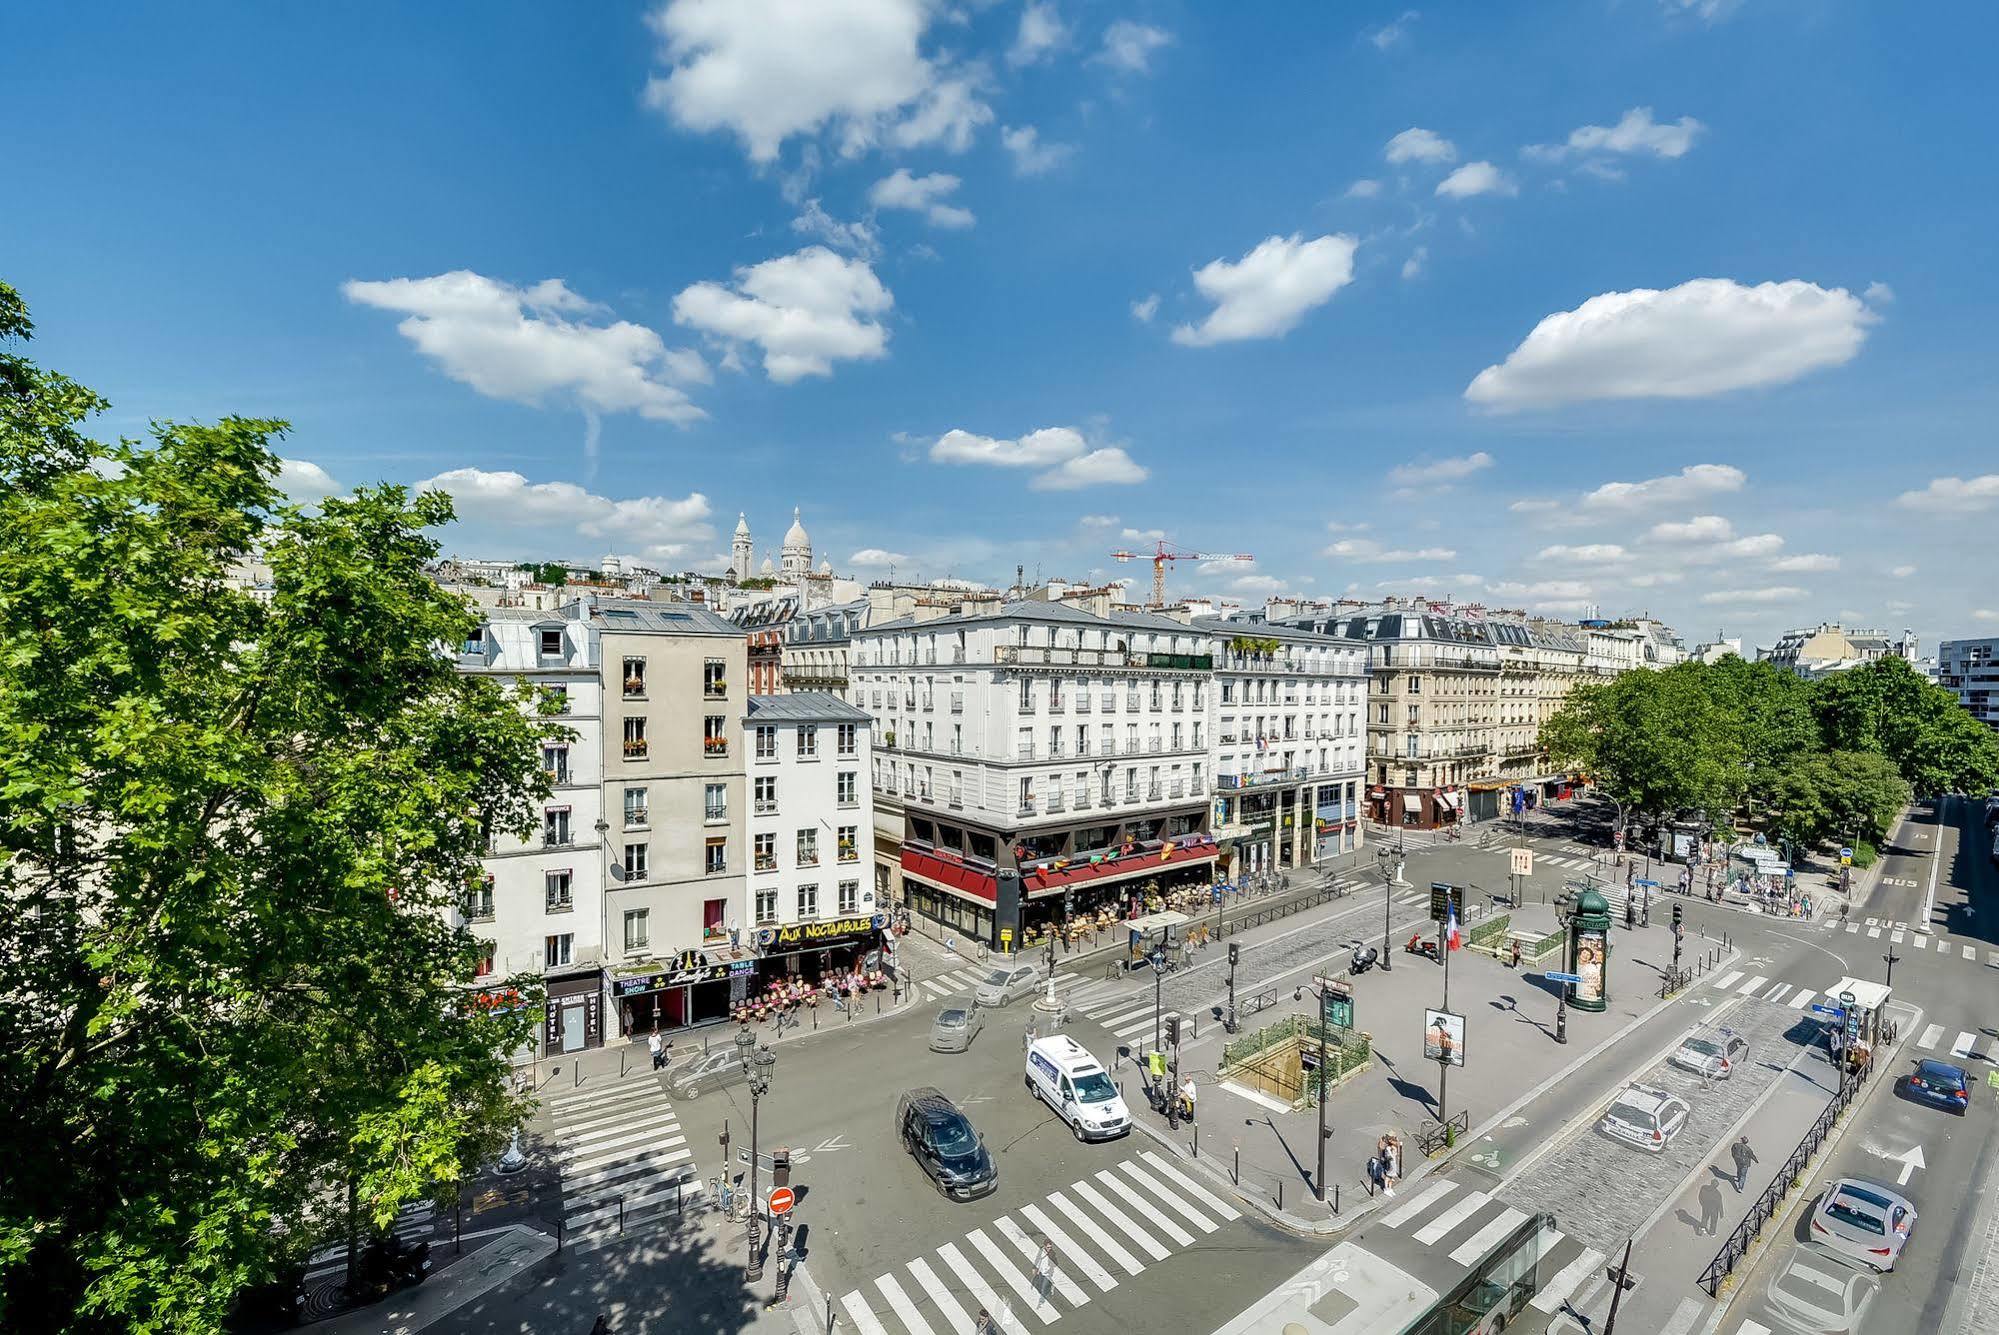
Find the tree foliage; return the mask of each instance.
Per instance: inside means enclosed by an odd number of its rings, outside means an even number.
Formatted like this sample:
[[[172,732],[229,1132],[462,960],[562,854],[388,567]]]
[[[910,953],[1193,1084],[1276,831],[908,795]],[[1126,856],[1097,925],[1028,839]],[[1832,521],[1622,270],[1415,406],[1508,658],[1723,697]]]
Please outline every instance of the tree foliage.
[[[1796,847],[1810,848],[1834,837],[1879,844],[1914,793],[1891,760],[1875,752],[1832,751],[1803,754],[1759,775],[1755,788],[1760,812],[1769,831]]]
[[[1628,814],[1653,820],[1705,811],[1719,816],[1737,801],[1745,784],[1746,749],[1739,716],[1726,699],[1707,689],[1699,664],[1682,664],[1660,672],[1630,671],[1604,682],[1580,684],[1544,727],[1542,741],[1556,763],[1582,771]]]
[[[212,425],[156,424],[149,443],[90,441],[83,424],[105,401],[23,356],[32,328],[17,293],[0,283],[0,733],[8,757],[0,804],[0,1105],[15,1149],[0,1180],[0,1328],[163,1331],[215,1330],[239,1289],[266,1279],[332,1229],[350,1185],[374,1225],[469,1173],[521,1119],[504,1057],[529,1035],[535,995],[514,1011],[479,1006],[465,986],[481,947],[443,914],[473,883],[489,827],[527,829],[540,788],[540,722],[493,684],[457,674],[436,646],[462,642],[471,614],[423,575],[437,548],[424,531],[451,519],[449,499],[384,485],[303,513],[275,489],[282,422],[225,418]],[[267,605],[224,582],[231,559],[256,549],[269,561],[274,589]]]
[[[1952,693],[1926,680],[1901,658],[1891,656],[1816,682],[1812,706],[1827,747],[1851,751],[1875,751],[1887,756],[1918,793],[1984,792],[1999,784],[1999,736],[1964,710]]]

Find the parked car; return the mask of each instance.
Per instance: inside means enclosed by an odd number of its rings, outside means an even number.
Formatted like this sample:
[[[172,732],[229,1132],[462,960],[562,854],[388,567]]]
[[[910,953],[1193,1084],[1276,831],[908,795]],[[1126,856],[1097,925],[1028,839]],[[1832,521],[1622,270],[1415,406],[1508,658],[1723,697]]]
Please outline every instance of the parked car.
[[[692,1060],[669,1074],[668,1087],[671,1098],[693,1099],[701,1095],[747,1080],[747,1073],[733,1043],[694,1056]]]
[[[1838,1258],[1822,1254],[1812,1248],[1794,1248],[1765,1290],[1765,1301],[1774,1311],[1787,1318],[1788,1328],[1825,1335],[1853,1335],[1860,1330],[1863,1320],[1880,1287],[1879,1281]]]
[[[934,1088],[925,1087],[906,1092],[898,1101],[895,1124],[899,1141],[943,1194],[954,1200],[969,1200],[988,1194],[997,1188],[997,1169],[983,1141],[966,1116],[943,1094]]]
[[[1750,1045],[1739,1035],[1724,1029],[1711,1036],[1698,1036],[1688,1039],[1668,1058],[1672,1065],[1710,1079],[1727,1079],[1739,1067],[1748,1061]]]
[[[1886,1186],[1858,1179],[1841,1179],[1831,1182],[1811,1215],[1811,1240],[1820,1247],[1884,1273],[1892,1270],[1915,1226],[1918,1215],[1911,1201]]]
[[[972,1041],[983,1028],[984,1011],[975,998],[961,998],[946,1004],[938,1013],[933,1023],[929,1041],[930,1050],[940,1052],[963,1052],[968,1050]]]
[[[1004,1006],[1021,997],[1033,994],[1041,977],[1039,971],[1032,966],[1017,964],[996,967],[975,988],[975,998],[981,1005],[991,1007]]]
[[[1599,1131],[1610,1138],[1653,1153],[1661,1153],[1684,1125],[1691,1110],[1686,1101],[1658,1087],[1633,1084],[1620,1093],[1599,1123]]]
[[[1924,1059],[1917,1062],[1916,1067],[1902,1082],[1902,1091],[1914,1099],[1943,1107],[1963,1116],[1968,1110],[1969,1086],[1967,1072],[1963,1068],[1932,1059]]]

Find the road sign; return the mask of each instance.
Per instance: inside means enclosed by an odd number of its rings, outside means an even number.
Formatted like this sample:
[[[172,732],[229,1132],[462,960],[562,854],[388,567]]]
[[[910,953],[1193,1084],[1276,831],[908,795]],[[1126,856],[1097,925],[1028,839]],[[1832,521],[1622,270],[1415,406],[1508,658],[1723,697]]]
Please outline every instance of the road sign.
[[[1840,1008],[1827,1006],[1815,1003],[1810,1007],[1813,1012],[1835,1017],[1844,1013]]]
[[[1517,876],[1531,876],[1533,868],[1534,854],[1532,849],[1524,848],[1510,849],[1510,874]]]
[[[793,1190],[788,1187],[780,1187],[773,1190],[768,1197],[768,1210],[771,1215],[782,1215],[787,1213],[793,1208],[795,1197]]]
[[[1634,886],[1652,889],[1660,889],[1661,883],[1653,879],[1641,878],[1634,882]]]
[[[1345,984],[1325,977],[1315,977],[1314,982],[1320,994],[1322,1008],[1322,1022],[1330,1027],[1353,1028],[1353,1010],[1351,992]]]
[[[1544,971],[1543,976],[1545,980],[1561,984],[1580,985],[1581,979],[1579,975],[1572,973],[1562,972]]]
[[[1429,918],[1440,923],[1447,921],[1454,907],[1461,928],[1465,922],[1464,899],[1464,887],[1442,882],[1433,882],[1430,886],[1430,907]]]
[[[1013,929],[1009,927],[1001,927],[999,934],[999,938],[1000,946],[1004,949],[1010,945],[1013,938]]]

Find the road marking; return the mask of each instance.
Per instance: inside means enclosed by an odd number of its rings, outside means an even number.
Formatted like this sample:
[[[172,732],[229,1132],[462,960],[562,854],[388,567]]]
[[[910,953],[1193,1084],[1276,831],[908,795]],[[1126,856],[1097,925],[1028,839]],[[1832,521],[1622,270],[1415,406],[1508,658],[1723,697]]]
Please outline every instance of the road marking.
[[[1155,1261],[1165,1259],[1169,1252],[1086,1181],[1079,1181],[1070,1188],[1079,1196],[1091,1204]]]
[[[1041,1299],[1035,1286],[1005,1254],[999,1246],[981,1229],[972,1229],[965,1238],[984,1255],[991,1266],[1022,1301],[1041,1318],[1044,1324],[1052,1323],[1060,1314],[1051,1304]]]
[[[857,1290],[843,1297],[840,1301],[857,1329],[865,1335],[887,1335],[886,1330],[868,1307],[862,1293]]]
[[[1410,1221],[1448,1194],[1455,1190],[1458,1184],[1454,1181],[1444,1180],[1434,1184],[1414,1199],[1398,1207],[1384,1218],[1383,1222],[1387,1227],[1398,1228]]]
[[[893,1310],[911,1335],[935,1335],[933,1330],[892,1275],[884,1275],[876,1280],[876,1284]]]
[[[1974,947],[1967,945],[1962,948],[1963,958],[1967,960],[1976,960],[1976,951]]]
[[[1117,1166],[1134,1180],[1203,1232],[1210,1233],[1216,1231],[1220,1226],[1183,1201],[1173,1192],[1150,1175],[1133,1160],[1125,1160]]]
[[[1891,944],[1900,944],[1904,941],[1905,935],[1905,929],[1899,925],[1892,932],[1890,936]]]
[[[1791,985],[1786,983],[1779,983],[1762,996],[1763,1000],[1774,1003],[1782,999],[1785,994],[1791,990]]]
[[[1094,1220],[1084,1213],[1060,1192],[1053,1192],[1048,1198],[1051,1204],[1072,1220],[1085,1235],[1091,1237],[1100,1248],[1132,1276],[1140,1275],[1145,1265],[1125,1250]],[[1023,1211],[1031,1218],[1038,1212],[1031,1206]]]
[[[1470,1265],[1527,1217],[1523,1212],[1508,1207],[1451,1253],[1451,1261],[1461,1265]]]
[[[1718,990],[1727,989],[1744,976],[1741,971],[1730,971],[1717,980],[1714,985]]]
[[[1878,927],[1869,927],[1866,934],[1871,939],[1876,939],[1880,937],[1882,930]]]
[[[566,1148],[577,1149],[594,1142],[636,1135],[670,1134],[678,1129],[677,1116],[670,1111],[642,1113],[629,1121],[620,1123],[592,1123],[589,1131],[559,1127],[561,1144]]]
[[[1770,1328],[1752,1320],[1745,1320],[1737,1329],[1736,1335],[1773,1335]]]
[[[1999,951],[1988,951],[1987,967],[1999,968]]]
[[[1705,1305],[1700,1300],[1688,1297],[1682,1299],[1665,1326],[1661,1328],[1659,1335],[1684,1335],[1691,1330],[1705,1309]]]
[[[1933,1051],[1938,1040],[1944,1031],[1941,1024],[1932,1023],[1927,1026],[1917,1041],[1917,1045],[1921,1050]]]
[[[1754,993],[1770,980],[1764,976],[1755,976],[1735,990],[1741,995],[1748,995]]]
[[[1185,1247],[1193,1244],[1194,1236],[1182,1228],[1123,1181],[1107,1170],[1099,1170],[1096,1176],[1107,1188],[1121,1198],[1132,1208],[1172,1239],[1177,1246]]]
[[[1010,1304],[1003,1304],[997,1295],[957,1248],[955,1244],[948,1243],[937,1249],[937,1253],[953,1271],[984,1309],[998,1320],[1002,1327],[1013,1335],[1025,1335],[1025,1329],[1018,1317],[1012,1313]]]
[[[1485,1192],[1474,1190],[1468,1192],[1430,1223],[1413,1235],[1415,1241],[1422,1246],[1432,1246],[1475,1213],[1489,1198]]]
[[[1849,934],[1857,933],[1861,929],[1860,924],[1854,923],[1848,923],[1845,931]]]
[[[950,1289],[941,1282],[926,1260],[919,1258],[908,1263],[907,1267],[920,1285],[936,1305],[957,1335],[976,1335],[972,1319],[958,1302]]]
[[[1978,1035],[1969,1031],[1959,1033],[1953,1043],[1951,1050],[1953,1056],[1962,1057],[1970,1057]]]
[[[1008,1218],[1002,1216],[996,1222],[997,1229],[1010,1240],[1030,1266],[1038,1266],[1041,1250]],[[1090,1296],[1057,1265],[1052,1270],[1054,1288],[1058,1290],[1075,1306],[1086,1305]]]
[[[1874,917],[1870,917],[1864,920],[1866,926],[1872,928],[1877,927],[1881,921]]]
[[[1555,1313],[1588,1274],[1605,1261],[1605,1254],[1586,1247],[1581,1253],[1551,1279],[1529,1304],[1537,1310],[1550,1315]]]
[[[1137,1015],[1150,1012],[1152,1008],[1152,1001],[1146,1000],[1134,1004],[1130,999],[1107,1006],[1100,1010],[1090,1013],[1088,1017],[1106,1025],[1123,1021]]]
[[[1814,990],[1799,989],[1786,1004],[1794,1010],[1800,1010],[1806,1007],[1817,994]]]
[[[1117,1281],[1036,1205],[1022,1206],[1020,1213],[1044,1235],[1087,1277],[1103,1292],[1116,1287]],[[1011,1226],[1002,1219],[1000,1226],[1006,1232]]]
[[[1240,1213],[1226,1202],[1214,1195],[1185,1175],[1154,1151],[1146,1150],[1140,1154],[1156,1171],[1177,1184],[1224,1219],[1232,1221],[1241,1218]]]

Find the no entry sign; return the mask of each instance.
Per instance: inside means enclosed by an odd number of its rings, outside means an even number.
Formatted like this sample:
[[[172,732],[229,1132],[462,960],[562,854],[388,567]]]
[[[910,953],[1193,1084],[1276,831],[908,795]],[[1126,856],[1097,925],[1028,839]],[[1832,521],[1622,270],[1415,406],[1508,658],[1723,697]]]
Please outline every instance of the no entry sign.
[[[773,1215],[783,1215],[791,1210],[795,1202],[794,1191],[788,1187],[779,1187],[772,1191],[768,1199],[769,1213]]]

